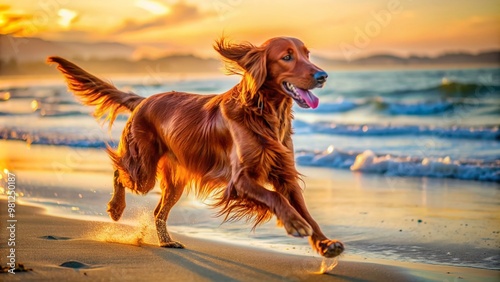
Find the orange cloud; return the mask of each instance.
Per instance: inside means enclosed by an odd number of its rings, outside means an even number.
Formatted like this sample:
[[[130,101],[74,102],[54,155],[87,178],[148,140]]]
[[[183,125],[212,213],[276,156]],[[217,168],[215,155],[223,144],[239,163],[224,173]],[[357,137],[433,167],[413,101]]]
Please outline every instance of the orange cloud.
[[[64,9],[59,9],[57,13],[59,17],[58,22],[59,25],[65,29],[69,29],[73,23],[74,24],[78,19],[78,15],[80,14],[75,11],[62,8]]]
[[[170,8],[158,2],[153,1],[149,0],[136,0],[134,5],[145,10],[155,15],[163,15],[171,12]]]
[[[22,34],[23,29],[25,24],[31,19],[31,15],[21,14],[14,14],[6,12],[9,8],[4,6],[0,8],[0,34]]]
[[[151,20],[143,22],[137,22],[133,20],[129,19],[125,20],[123,25],[115,31],[115,34],[119,34],[123,33],[139,31],[156,27],[169,27],[179,25],[184,23],[191,22],[211,16],[211,13],[203,13],[199,10],[197,6],[191,5],[181,1],[171,6],[168,13],[154,18]]]

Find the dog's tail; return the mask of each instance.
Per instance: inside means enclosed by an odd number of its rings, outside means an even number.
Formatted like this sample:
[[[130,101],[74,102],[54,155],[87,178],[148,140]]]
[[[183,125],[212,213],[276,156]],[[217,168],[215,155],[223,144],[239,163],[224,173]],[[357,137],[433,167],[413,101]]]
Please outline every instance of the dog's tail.
[[[88,106],[95,106],[94,116],[98,121],[105,116],[107,116],[105,120],[109,122],[110,129],[118,114],[126,112],[132,112],[145,98],[133,93],[127,93],[119,90],[110,83],[104,81],[91,74],[74,64],[60,57],[47,57],[47,63],[58,63],[57,69],[65,76],[69,88],[82,103]]]

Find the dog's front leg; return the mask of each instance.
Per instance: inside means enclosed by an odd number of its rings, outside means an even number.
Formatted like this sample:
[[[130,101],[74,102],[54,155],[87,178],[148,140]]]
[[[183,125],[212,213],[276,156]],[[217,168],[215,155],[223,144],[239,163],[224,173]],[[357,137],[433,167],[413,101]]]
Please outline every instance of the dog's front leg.
[[[230,157],[231,161],[232,176],[230,181],[231,185],[236,191],[236,197],[242,199],[253,201],[258,204],[266,206],[283,224],[287,233],[296,237],[304,237],[312,235],[312,228],[308,223],[290,204],[288,200],[280,192],[268,190],[260,184],[268,180],[271,163],[277,160],[275,150],[279,150],[283,147],[278,142],[274,142],[270,139],[256,138],[254,133],[250,133],[239,124],[234,122],[230,122],[230,126],[234,143]]]
[[[255,180],[248,176],[248,172],[242,171],[233,182],[236,193],[238,198],[242,198],[266,205],[272,213],[274,213],[283,224],[288,234],[297,237],[302,237],[311,236],[313,232],[312,228],[307,222],[290,204],[288,200],[279,193],[269,190],[258,184]]]
[[[319,226],[310,214],[307,208],[303,197],[302,192],[297,184],[295,189],[290,190],[289,198],[291,204],[297,211],[311,226],[313,230],[313,233],[309,239],[311,246],[321,255],[325,257],[335,257],[341,254],[344,250],[344,245],[340,241],[336,240],[329,239],[324,235]]]
[[[296,176],[298,173],[295,169],[294,150],[290,130],[285,137],[283,143],[285,147],[289,150],[287,154],[283,155],[283,160],[287,160],[280,163],[284,166],[280,170],[273,173],[278,176],[273,182],[274,187],[279,190],[283,191],[284,194],[287,195],[290,203],[293,207],[309,224],[313,228],[313,233],[309,239],[311,246],[321,255],[327,257],[335,257],[341,254],[344,250],[344,246],[340,241],[328,239],[322,231],[320,227],[310,214],[306,206],[302,191],[296,179],[290,177],[289,173],[294,171]]]

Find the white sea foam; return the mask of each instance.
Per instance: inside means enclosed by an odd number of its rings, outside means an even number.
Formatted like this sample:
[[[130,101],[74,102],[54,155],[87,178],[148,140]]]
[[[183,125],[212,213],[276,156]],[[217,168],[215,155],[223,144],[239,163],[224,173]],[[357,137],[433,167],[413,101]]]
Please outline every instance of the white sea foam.
[[[339,168],[349,169],[353,171],[357,171],[383,174],[389,176],[410,176],[421,177],[454,178],[472,180],[491,181],[500,182],[500,160],[493,161],[479,160],[453,160],[449,157],[436,158],[430,157],[401,156],[385,155],[378,155],[369,150],[362,152],[343,152],[332,147],[322,153],[302,151],[297,154],[296,160],[299,165]]]

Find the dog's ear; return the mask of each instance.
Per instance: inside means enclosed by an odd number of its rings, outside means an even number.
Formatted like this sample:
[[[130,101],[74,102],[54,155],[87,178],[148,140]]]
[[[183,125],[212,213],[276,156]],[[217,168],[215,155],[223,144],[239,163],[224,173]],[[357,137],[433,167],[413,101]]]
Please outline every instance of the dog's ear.
[[[265,49],[258,48],[254,48],[247,53],[243,58],[241,63],[246,71],[243,77],[242,85],[245,91],[249,93],[251,99],[255,95],[264,83],[267,77],[266,54]]]
[[[230,74],[238,74],[244,76],[241,84],[243,88],[242,91],[248,93],[251,99],[264,83],[267,75],[266,62],[266,49],[261,47],[257,47],[247,42],[236,44],[230,43],[225,40],[225,38],[220,38],[214,45],[214,49],[222,56],[225,63],[226,72]]]

